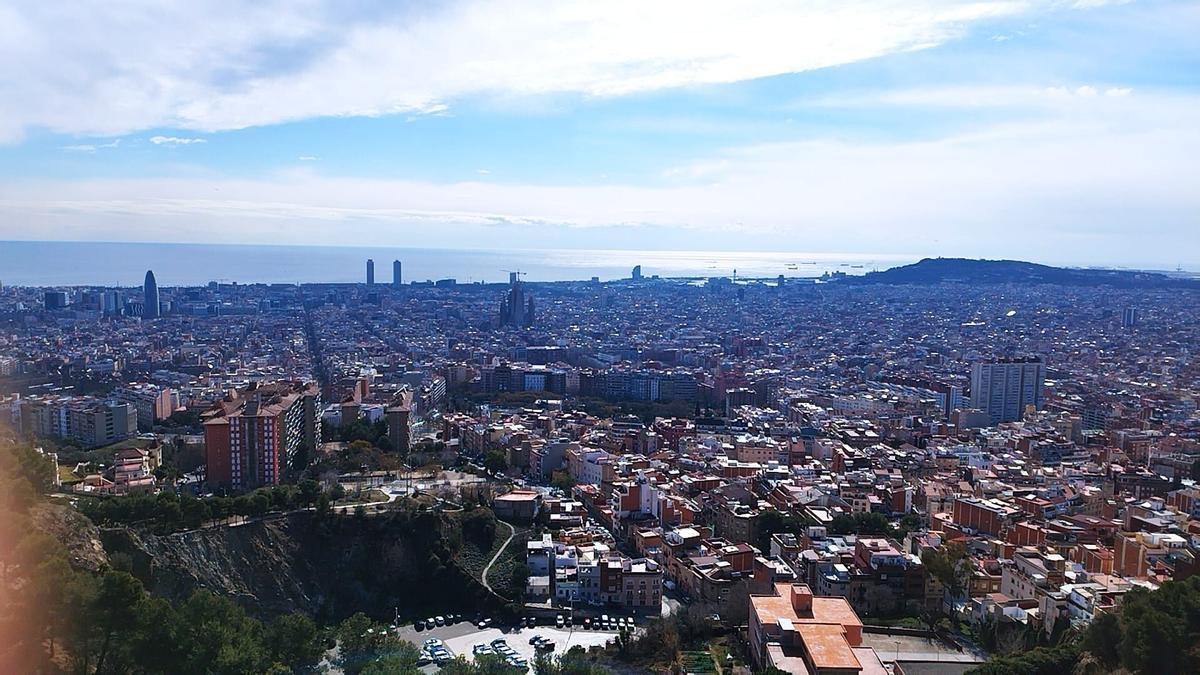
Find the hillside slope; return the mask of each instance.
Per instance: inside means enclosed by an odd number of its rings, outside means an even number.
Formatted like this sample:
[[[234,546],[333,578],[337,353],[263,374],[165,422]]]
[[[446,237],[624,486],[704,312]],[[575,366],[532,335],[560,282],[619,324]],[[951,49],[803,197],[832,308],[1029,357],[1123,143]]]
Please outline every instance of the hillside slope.
[[[1110,286],[1128,288],[1160,288],[1177,287],[1200,288],[1200,282],[1153,272],[1095,269],[1064,268],[1013,260],[982,260],[958,258],[926,258],[916,263],[860,276],[839,277],[838,283],[853,285],[882,284],[931,284],[947,282],[981,283],[1055,284],[1073,286]]]

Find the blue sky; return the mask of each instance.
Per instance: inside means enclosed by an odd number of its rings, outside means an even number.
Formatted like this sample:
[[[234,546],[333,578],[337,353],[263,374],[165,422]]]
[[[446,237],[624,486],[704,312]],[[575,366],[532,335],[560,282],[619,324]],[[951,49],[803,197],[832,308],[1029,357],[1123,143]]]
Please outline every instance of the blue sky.
[[[483,248],[560,247],[775,250],[1010,257],[1061,263],[1200,266],[1200,191],[1195,189],[1200,143],[1200,8],[1197,2],[959,1],[756,3],[352,3],[314,1],[299,3],[75,3],[68,10],[22,1],[0,8],[0,239],[396,245]]]

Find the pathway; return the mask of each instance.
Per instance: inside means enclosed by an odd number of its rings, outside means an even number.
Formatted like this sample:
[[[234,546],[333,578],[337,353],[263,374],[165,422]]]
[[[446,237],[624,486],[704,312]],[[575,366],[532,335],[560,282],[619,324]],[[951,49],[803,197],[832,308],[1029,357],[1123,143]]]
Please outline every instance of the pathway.
[[[500,520],[496,521],[509,529],[510,533],[508,537],[482,571],[481,577],[481,581],[485,588],[494,594],[496,593],[488,581],[488,574],[492,565],[496,562],[506,549],[509,544],[515,536],[516,532],[515,528],[510,524]]]

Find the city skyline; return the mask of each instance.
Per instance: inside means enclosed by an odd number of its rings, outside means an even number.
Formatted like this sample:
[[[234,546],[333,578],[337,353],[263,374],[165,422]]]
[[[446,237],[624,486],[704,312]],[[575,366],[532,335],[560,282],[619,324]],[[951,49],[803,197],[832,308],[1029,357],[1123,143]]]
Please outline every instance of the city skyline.
[[[599,10],[562,5],[553,13],[456,3],[426,10],[321,8],[313,14],[236,7],[203,21],[186,6],[99,13],[85,8],[62,22],[29,7],[10,11],[13,34],[39,40],[9,40],[6,87],[19,102],[0,115],[0,239],[337,245],[352,239],[386,246],[839,251],[1045,260],[1057,264],[1189,266],[1197,256],[1189,244],[1200,199],[1187,185],[1199,147],[1197,48],[1188,34],[1200,11],[1191,3],[1090,2],[843,3],[835,13],[814,5],[788,11],[749,5],[737,12],[665,5],[640,15],[619,4]],[[210,23],[212,28],[182,36],[165,27]],[[39,50],[47,43],[64,47],[51,59]],[[140,44],[145,60],[125,52],[125,44]],[[1069,252],[1048,260],[1029,250]],[[220,27],[245,26],[233,37]]]
[[[1200,673],[1200,310],[1200,3],[1195,0],[612,0],[283,1],[80,0],[70,3],[0,2],[0,347],[0,673],[221,673],[451,674],[766,673],[1060,675]]]

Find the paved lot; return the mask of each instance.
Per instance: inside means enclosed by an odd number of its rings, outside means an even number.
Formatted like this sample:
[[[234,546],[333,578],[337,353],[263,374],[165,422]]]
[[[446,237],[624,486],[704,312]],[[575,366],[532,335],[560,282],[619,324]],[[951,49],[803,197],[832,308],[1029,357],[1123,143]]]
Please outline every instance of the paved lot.
[[[515,651],[529,661],[531,669],[536,650],[528,641],[534,634],[555,641],[556,647],[552,654],[561,654],[571,647],[578,645],[586,649],[592,646],[603,646],[616,635],[616,631],[599,631],[578,629],[560,629],[550,626],[503,630],[496,628],[480,630],[470,623],[464,622],[457,624],[418,632],[410,625],[401,629],[398,636],[419,646],[428,638],[435,637],[443,640],[448,650],[455,656],[461,655],[473,661],[473,644],[488,643],[497,638],[504,638]],[[427,672],[436,672],[436,665],[421,669]]]
[[[918,662],[976,663],[985,660],[985,658],[967,651],[962,652],[947,646],[939,640],[930,640],[925,637],[863,633],[863,645],[874,648],[884,662],[897,660],[903,663]],[[906,672],[909,666],[905,665]]]

